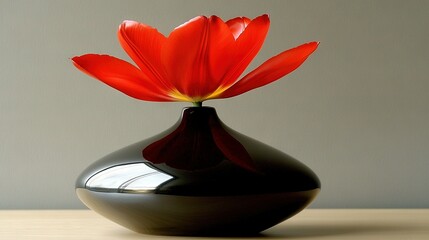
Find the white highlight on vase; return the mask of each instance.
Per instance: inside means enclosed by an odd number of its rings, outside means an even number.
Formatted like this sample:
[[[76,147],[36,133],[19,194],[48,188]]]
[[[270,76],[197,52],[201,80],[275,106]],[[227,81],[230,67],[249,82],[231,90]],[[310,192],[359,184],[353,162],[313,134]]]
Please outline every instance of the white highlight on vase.
[[[134,163],[132,164],[120,165],[109,168],[94,175],[86,182],[86,187],[90,189],[94,189],[102,191],[129,192],[144,192],[154,190],[163,183],[173,178],[172,176],[150,167],[144,163]]]

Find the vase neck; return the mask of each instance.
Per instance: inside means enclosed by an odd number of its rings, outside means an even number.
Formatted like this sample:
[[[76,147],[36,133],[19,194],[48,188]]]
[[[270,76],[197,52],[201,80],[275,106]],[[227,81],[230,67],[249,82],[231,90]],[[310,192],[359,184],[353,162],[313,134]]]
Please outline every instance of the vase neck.
[[[183,109],[181,116],[178,122],[179,125],[183,125],[197,127],[206,127],[210,124],[216,123],[217,124],[221,123],[221,122],[214,107],[188,107]]]

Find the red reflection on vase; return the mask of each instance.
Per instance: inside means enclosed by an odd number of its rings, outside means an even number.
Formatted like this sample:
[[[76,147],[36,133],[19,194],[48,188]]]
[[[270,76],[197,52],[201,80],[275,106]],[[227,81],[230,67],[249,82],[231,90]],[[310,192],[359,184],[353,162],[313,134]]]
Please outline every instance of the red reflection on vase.
[[[171,167],[186,170],[199,170],[214,167],[224,161],[229,161],[249,171],[255,171],[254,163],[244,146],[229,133],[230,130],[219,119],[214,108],[206,107],[195,107],[188,108],[183,111],[181,119],[160,139],[148,145],[142,152],[145,159],[155,164],[164,163]]]

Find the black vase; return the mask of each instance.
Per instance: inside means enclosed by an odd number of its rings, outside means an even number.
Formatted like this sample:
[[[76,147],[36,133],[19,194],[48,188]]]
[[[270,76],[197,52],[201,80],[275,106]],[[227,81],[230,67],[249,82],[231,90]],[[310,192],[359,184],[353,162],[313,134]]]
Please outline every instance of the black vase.
[[[317,176],[307,167],[293,158],[267,145],[234,131],[222,123],[218,117],[214,108],[208,107],[192,107],[184,109],[181,117],[175,125],[163,133],[124,148],[104,157],[87,168],[79,177],[76,184],[76,192],[82,202],[95,211],[115,222],[137,232],[144,233],[166,235],[249,235],[258,233],[277,224],[301,211],[313,200],[320,190],[320,182]]]

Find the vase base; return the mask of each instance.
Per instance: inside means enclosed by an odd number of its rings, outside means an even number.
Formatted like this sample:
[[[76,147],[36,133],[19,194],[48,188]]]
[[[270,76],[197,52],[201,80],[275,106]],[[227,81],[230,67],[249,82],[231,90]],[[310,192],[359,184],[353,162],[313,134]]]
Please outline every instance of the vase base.
[[[80,199],[91,209],[111,220],[127,228],[140,233],[159,235],[211,236],[244,236],[255,235],[295,215],[307,206],[316,196],[320,192],[319,188],[306,191],[238,196],[184,196],[150,193],[123,193],[99,192],[77,187],[76,192]]]

